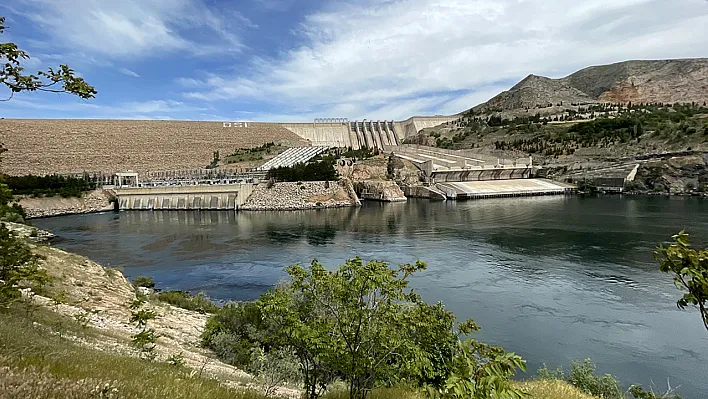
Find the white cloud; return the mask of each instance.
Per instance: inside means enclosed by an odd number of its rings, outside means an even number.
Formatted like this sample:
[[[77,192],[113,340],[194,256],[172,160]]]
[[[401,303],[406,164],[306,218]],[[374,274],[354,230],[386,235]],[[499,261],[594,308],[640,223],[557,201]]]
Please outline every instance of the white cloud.
[[[667,1],[663,0],[589,0],[582,2],[566,0],[367,0],[340,4],[308,16],[295,32],[308,43],[273,59],[255,58],[252,62],[249,75],[235,74],[210,75],[199,80],[192,77],[181,80],[187,98],[213,101],[248,98],[262,101],[290,110],[285,115],[365,117],[379,119],[407,116],[417,113],[451,113],[461,111],[487,99],[509,87],[498,84],[519,79],[530,73],[559,77],[586,66],[635,59],[698,57],[708,55],[708,35],[695,35],[708,27],[708,5],[702,0]],[[463,98],[455,99],[446,93],[467,91]]]
[[[125,102],[112,105],[103,105],[76,99],[62,98],[61,102],[47,102],[46,97],[40,101],[36,101],[35,96],[30,94],[20,98],[15,98],[7,104],[10,118],[13,110],[32,109],[46,111],[57,111],[64,112],[84,118],[119,119],[132,119],[137,116],[141,119],[186,119],[184,115],[197,112],[209,111],[213,108],[202,106],[197,106],[173,100],[155,100],[135,102]]]
[[[9,9],[31,20],[46,32],[52,43],[71,51],[98,54],[107,58],[119,58],[154,55],[165,52],[180,51],[189,54],[232,53],[241,51],[244,46],[238,33],[244,29],[256,27],[247,18],[237,12],[208,6],[206,0],[131,0],[111,1],[89,0],[9,0],[15,7]]]
[[[127,76],[133,77],[136,78],[140,78],[140,75],[137,73],[127,68],[119,68],[119,72]]]

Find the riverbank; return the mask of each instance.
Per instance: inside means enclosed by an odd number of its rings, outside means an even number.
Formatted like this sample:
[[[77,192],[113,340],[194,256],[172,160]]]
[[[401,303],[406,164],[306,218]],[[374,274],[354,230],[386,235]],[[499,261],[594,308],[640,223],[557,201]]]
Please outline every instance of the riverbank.
[[[143,359],[130,342],[132,335],[139,331],[129,320],[132,314],[129,304],[138,299],[133,287],[119,270],[105,268],[87,258],[44,245],[32,244],[32,250],[46,259],[40,264],[52,278],[51,285],[36,293],[25,291],[25,301],[16,303],[0,314],[0,336],[4,337],[0,350],[0,399],[24,397],[43,399],[73,399],[81,397],[120,398],[205,398],[265,399],[253,377],[234,367],[216,360],[211,352],[200,347],[199,343],[208,315],[175,307],[158,301],[151,294],[140,309],[155,313],[155,319],[148,322],[148,327],[153,328],[158,336],[154,360]],[[535,399],[596,399],[561,381],[532,380],[518,383]],[[371,399],[419,399],[423,397],[419,391],[402,388],[381,388],[371,392]],[[299,388],[279,387],[274,396],[294,398],[300,395]],[[341,397],[342,391],[330,390],[322,399],[335,399]]]
[[[66,198],[60,197],[39,197],[35,198],[29,197],[24,197],[20,198],[19,203],[25,210],[28,219],[67,215],[93,213],[113,210],[113,206],[110,200],[110,196],[103,190],[99,189],[85,193],[81,198],[75,197]]]
[[[29,228],[36,233],[26,237],[22,224],[7,225],[21,238],[28,238],[33,252],[43,258],[40,265],[51,278],[50,283],[37,292],[24,290],[25,303],[21,306],[29,307],[41,316],[31,324],[33,330],[45,335],[57,337],[79,347],[80,352],[100,352],[112,354],[97,356],[105,358],[141,358],[141,353],[131,344],[132,336],[140,331],[131,320],[132,310],[128,307],[138,299],[137,292],[120,270],[105,268],[85,257],[43,244],[53,236],[50,232]],[[225,389],[212,386],[213,389],[243,396],[242,389],[255,389],[255,378],[235,367],[217,360],[210,351],[201,347],[201,334],[210,315],[184,309],[159,301],[155,295],[149,295],[140,310],[155,313],[155,318],[148,323],[148,327],[154,329],[157,337],[153,361],[144,363],[145,369],[154,369],[153,364],[168,364],[175,359],[180,358],[180,374],[187,374],[181,378],[191,379],[198,372],[200,380],[214,381]],[[296,397],[299,391],[283,386],[277,394],[287,397]],[[0,398],[4,398],[3,377],[0,371]],[[249,397],[263,397],[254,391]],[[0,366],[7,361],[0,355]],[[43,237],[39,241],[32,237]],[[118,360],[118,364],[127,362]]]

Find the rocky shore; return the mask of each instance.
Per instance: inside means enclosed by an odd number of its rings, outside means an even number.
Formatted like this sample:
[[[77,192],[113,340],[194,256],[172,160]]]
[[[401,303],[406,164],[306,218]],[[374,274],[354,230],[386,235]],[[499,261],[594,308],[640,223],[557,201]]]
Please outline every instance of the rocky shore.
[[[259,183],[244,205],[240,206],[240,210],[293,210],[312,209],[344,207],[361,205],[350,180],[344,179],[339,181],[319,182],[286,182],[270,184],[266,183]]]
[[[362,199],[383,201],[386,202],[397,202],[406,201],[407,199],[400,187],[394,181],[380,180],[366,180],[362,181],[359,181],[355,183],[356,192],[360,193]]]
[[[8,222],[2,222],[6,227],[9,230],[13,233],[18,237],[34,243],[43,243],[48,241],[54,238],[54,234],[50,232],[42,230],[23,224]]]
[[[45,197],[41,198],[36,198],[26,197],[21,199],[19,203],[25,210],[28,219],[35,218],[56,216],[74,214],[82,214],[113,210],[113,206],[110,202],[109,195],[102,190],[95,190],[85,194],[80,198]]]

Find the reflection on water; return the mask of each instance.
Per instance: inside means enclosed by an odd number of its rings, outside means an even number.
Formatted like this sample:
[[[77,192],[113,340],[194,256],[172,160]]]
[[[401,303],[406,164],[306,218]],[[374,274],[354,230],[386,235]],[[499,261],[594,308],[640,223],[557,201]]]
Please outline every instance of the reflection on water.
[[[708,338],[695,312],[679,311],[674,304],[678,294],[669,277],[658,272],[651,254],[656,245],[682,229],[690,231],[700,246],[708,241],[707,201],[664,197],[620,198],[538,197],[459,202],[412,201],[394,204],[368,203],[361,208],[284,212],[131,212],[62,217],[35,221],[36,226],[49,229],[59,236],[58,245],[90,257],[104,265],[123,266],[128,275],[153,275],[160,288],[203,291],[218,299],[254,299],[284,276],[283,267],[295,263],[308,264],[314,257],[330,268],[355,255],[399,264],[425,259],[430,268],[411,282],[427,301],[442,301],[461,319],[473,316],[482,327],[481,338],[524,355],[532,371],[544,362],[551,367],[569,363],[572,358],[594,358],[602,371],[617,374],[624,382],[647,384],[669,378],[687,398],[700,398],[707,390],[705,363],[708,359]]]

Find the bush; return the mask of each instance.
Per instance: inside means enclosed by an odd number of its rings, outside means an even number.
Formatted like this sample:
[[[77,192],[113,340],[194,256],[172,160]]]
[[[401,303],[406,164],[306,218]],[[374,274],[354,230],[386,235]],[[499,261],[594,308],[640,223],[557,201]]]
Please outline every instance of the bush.
[[[133,279],[132,283],[133,287],[137,288],[140,287],[151,288],[151,289],[155,287],[154,279],[152,277],[144,276],[138,276]]]
[[[96,183],[88,178],[83,178],[67,177],[56,175],[36,176],[29,175],[25,176],[8,176],[3,178],[4,181],[14,193],[16,195],[31,195],[39,197],[47,196],[48,197],[59,195],[65,198],[70,197],[80,197],[86,192],[96,188]]]
[[[248,371],[254,374],[264,394],[268,396],[275,396],[277,388],[288,382],[293,383],[299,383],[303,380],[299,365],[299,361],[292,348],[281,348],[276,350],[272,350],[266,353],[261,347],[256,347],[252,349],[249,367]]]
[[[282,167],[269,170],[265,178],[277,181],[289,182],[338,180],[338,175],[334,167],[335,159],[328,156],[317,162],[304,163],[295,165],[291,167]]]
[[[6,184],[0,183],[0,221],[4,221],[18,223],[24,223],[24,219],[26,216],[24,209],[17,203],[13,203],[13,193]]]
[[[251,352],[258,346],[238,334],[227,332],[219,332],[209,337],[207,346],[214,351],[218,358],[224,362],[235,366],[247,368],[251,359]]]
[[[265,341],[267,336],[274,334],[263,317],[260,309],[256,303],[252,302],[226,304],[207,320],[202,337],[202,346],[212,349],[220,359],[227,363],[244,368],[249,364],[251,350]]]
[[[34,254],[28,244],[18,238],[6,227],[4,223],[0,223],[0,304],[4,304],[13,302],[21,296],[19,289],[26,287],[32,288],[35,291],[50,280],[45,270],[40,269],[38,262],[43,258]]]
[[[566,375],[562,368],[550,371],[545,367],[539,369],[537,374],[540,379],[557,380],[563,380],[578,388],[583,392],[604,399],[623,399],[623,392],[617,379],[608,373],[601,376],[595,375],[596,366],[589,358],[582,362],[573,360],[572,364],[570,374]]]
[[[216,313],[219,309],[204,293],[200,293],[195,296],[189,294],[189,293],[181,291],[169,291],[157,293],[158,300],[162,301],[181,308],[202,313]]]

